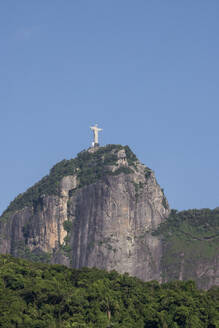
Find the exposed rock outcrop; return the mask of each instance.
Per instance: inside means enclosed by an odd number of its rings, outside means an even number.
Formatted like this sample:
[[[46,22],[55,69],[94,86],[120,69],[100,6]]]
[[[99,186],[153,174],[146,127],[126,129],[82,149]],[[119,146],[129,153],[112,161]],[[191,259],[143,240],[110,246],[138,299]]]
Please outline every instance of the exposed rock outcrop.
[[[128,147],[112,146],[92,149],[82,153],[82,165],[76,165],[75,174],[62,177],[58,185],[59,190],[58,194],[48,195],[42,194],[34,201],[32,206],[25,206],[21,209],[14,211],[5,221],[3,217],[0,224],[1,237],[0,252],[25,257],[33,258],[38,256],[42,260],[65,264],[77,268],[85,266],[104,268],[109,270],[114,269],[120,272],[126,272],[146,280],[154,279],[161,280],[161,274],[160,261],[162,252],[160,239],[151,235],[151,230],[156,228],[169,214],[169,206],[161,188],[156,181],[153,171],[140,163]],[[86,160],[89,167],[91,176],[96,170],[104,173],[97,177],[91,183],[82,183],[87,169]]]
[[[213,255],[210,260],[192,261],[196,264],[189,275],[188,266],[190,262],[189,252],[185,243],[178,247],[178,236],[175,230],[165,233],[172,238],[164,238],[164,233],[154,233],[161,223],[165,223],[170,211],[169,206],[164,194],[157,182],[153,171],[139,162],[135,156],[127,146],[109,145],[105,147],[93,148],[82,152],[74,159],[68,161],[64,160],[53,167],[49,175],[14,200],[3,214],[0,220],[0,253],[8,254],[33,260],[64,264],[71,267],[78,268],[85,266],[117,271],[122,273],[127,272],[146,281],[150,280],[167,281],[171,279],[195,279],[200,287],[207,288],[214,284],[218,284],[219,256]]]

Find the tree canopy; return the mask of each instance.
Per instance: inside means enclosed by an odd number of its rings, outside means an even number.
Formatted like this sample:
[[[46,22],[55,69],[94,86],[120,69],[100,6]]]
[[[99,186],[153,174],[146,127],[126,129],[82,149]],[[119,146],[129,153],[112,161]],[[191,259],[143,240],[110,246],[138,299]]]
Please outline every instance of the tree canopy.
[[[90,269],[86,268],[78,270],[59,265],[51,265],[29,262],[25,260],[12,258],[3,254],[0,258],[0,327],[5,328],[80,328],[84,327],[107,328],[131,328],[135,327],[142,328],[176,328],[180,327],[197,328],[214,328],[219,327],[219,287],[214,287],[207,291],[198,290],[193,281],[175,281],[161,285],[155,281],[145,283],[127,274],[119,274],[114,271],[108,272],[94,268]]]

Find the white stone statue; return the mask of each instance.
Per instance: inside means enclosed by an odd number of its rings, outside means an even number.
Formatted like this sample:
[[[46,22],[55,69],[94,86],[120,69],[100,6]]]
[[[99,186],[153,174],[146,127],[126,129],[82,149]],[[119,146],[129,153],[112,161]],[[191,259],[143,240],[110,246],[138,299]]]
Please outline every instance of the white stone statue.
[[[94,141],[92,142],[92,146],[95,147],[95,146],[99,146],[98,137],[98,133],[104,129],[98,128],[98,127],[97,123],[96,125],[89,128],[92,130],[93,130],[94,137]]]

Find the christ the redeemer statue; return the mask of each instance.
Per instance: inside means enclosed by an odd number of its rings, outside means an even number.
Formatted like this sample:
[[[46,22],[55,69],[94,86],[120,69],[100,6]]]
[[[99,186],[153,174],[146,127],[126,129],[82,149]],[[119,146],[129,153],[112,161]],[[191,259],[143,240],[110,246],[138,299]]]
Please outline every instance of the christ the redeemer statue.
[[[99,129],[97,123],[96,125],[89,128],[92,130],[93,130],[94,137],[94,141],[92,142],[92,146],[94,147],[99,146],[98,137],[98,133],[103,130],[100,128]]]

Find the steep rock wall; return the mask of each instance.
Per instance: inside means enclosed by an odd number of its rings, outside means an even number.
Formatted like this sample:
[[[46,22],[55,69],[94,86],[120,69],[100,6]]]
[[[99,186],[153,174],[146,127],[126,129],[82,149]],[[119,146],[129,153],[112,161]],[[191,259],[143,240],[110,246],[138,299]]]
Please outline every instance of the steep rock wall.
[[[69,219],[72,224],[71,233],[69,243],[72,249],[70,256],[72,266],[76,268],[87,266],[91,267],[94,266],[110,270],[114,269],[120,272],[127,272],[144,280],[156,279],[160,281],[160,260],[162,251],[160,241],[157,237],[153,237],[150,232],[159,225],[162,220],[168,215],[169,209],[163,206],[163,194],[152,173],[149,178],[145,177],[144,170],[140,171],[143,167],[138,166],[138,170],[139,174],[121,174],[117,176],[108,176],[102,181],[83,188],[73,195],[69,201]]]
[[[78,175],[64,176],[59,183],[59,195],[42,195],[34,202],[34,206],[28,206],[16,211],[6,220],[0,220],[0,231],[1,235],[0,252],[36,260],[37,258],[48,262],[59,263],[78,268],[85,266],[104,268],[109,270],[114,269],[120,272],[127,272],[145,280],[156,279],[161,281],[161,274],[160,263],[162,252],[160,239],[151,235],[151,230],[156,228],[169,214],[169,208],[165,197],[160,187],[157,183],[153,172],[136,159],[131,165],[125,150],[120,148],[107,155],[103,152],[101,159],[105,162],[110,155],[110,160],[106,166],[108,174],[104,174],[100,179],[93,183],[83,186],[81,182],[82,174]],[[90,149],[91,154],[99,149]]]
[[[218,255],[219,221],[219,210],[193,211],[186,211],[172,218],[166,220],[170,212],[169,205],[162,191],[155,178],[153,171],[139,162],[129,148],[118,145],[111,145],[107,147],[93,148],[83,152],[75,159],[58,163],[51,171],[50,175],[44,178],[26,192],[15,199],[0,219],[0,253],[26,258],[31,260],[63,264],[71,267],[78,268],[85,266],[117,271],[122,273],[127,272],[146,281],[150,280],[167,281],[177,279],[181,280],[192,279],[196,281],[199,287],[207,289],[214,285],[219,285],[219,259]]]

